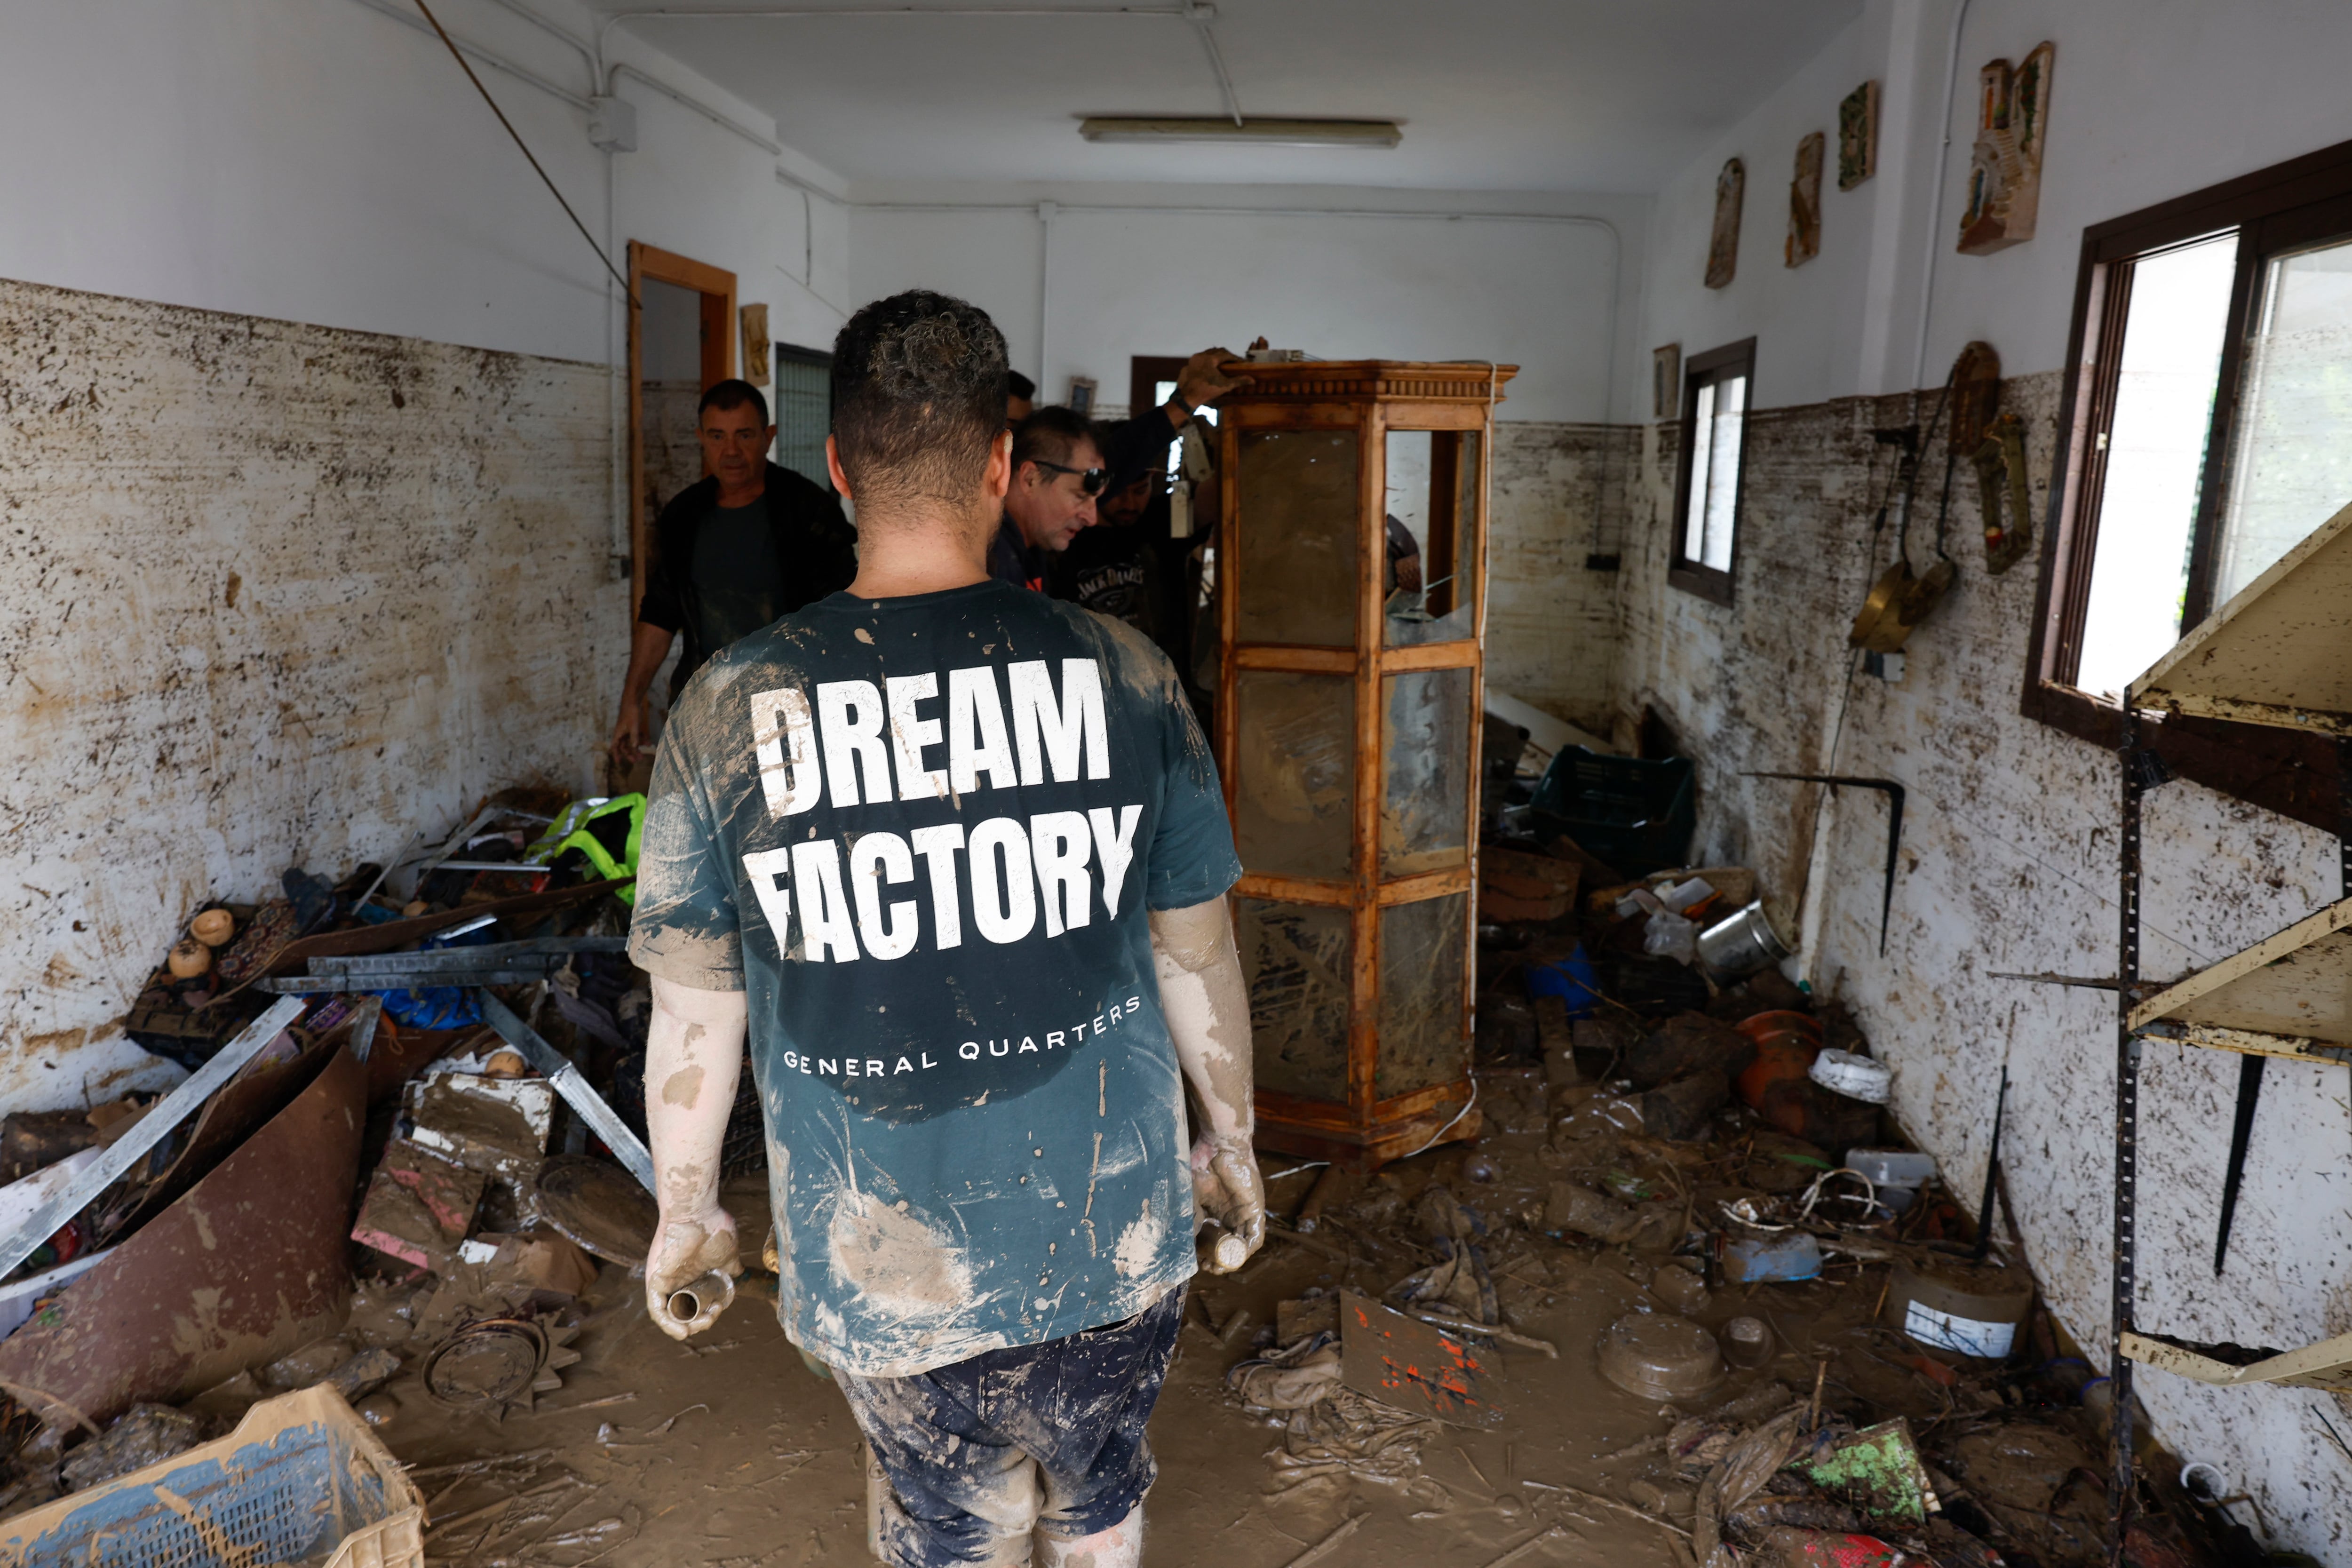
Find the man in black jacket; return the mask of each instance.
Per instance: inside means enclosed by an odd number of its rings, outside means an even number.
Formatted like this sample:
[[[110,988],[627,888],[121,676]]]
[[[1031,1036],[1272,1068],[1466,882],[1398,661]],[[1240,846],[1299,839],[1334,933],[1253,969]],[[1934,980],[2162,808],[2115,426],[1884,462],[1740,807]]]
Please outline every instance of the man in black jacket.
[[[665,505],[653,529],[653,560],[633,633],[631,653],[611,750],[622,767],[634,766],[651,740],[644,698],[676,636],[686,640],[669,687],[673,698],[695,671],[718,650],[848,584],[856,573],[856,537],[834,495],[764,458],[775,434],[763,394],[745,381],[730,380],[713,384],[702,396],[697,423],[708,474]]]

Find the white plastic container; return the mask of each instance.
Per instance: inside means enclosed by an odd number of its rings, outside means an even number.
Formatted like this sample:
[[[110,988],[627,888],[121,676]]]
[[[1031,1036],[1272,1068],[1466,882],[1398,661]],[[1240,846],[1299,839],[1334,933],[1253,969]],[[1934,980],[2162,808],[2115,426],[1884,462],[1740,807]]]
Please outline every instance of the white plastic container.
[[[1875,1187],[1916,1190],[1936,1176],[1937,1163],[1933,1155],[1915,1151],[1855,1148],[1847,1150],[1843,1163],[1869,1180]]]
[[[1813,1082],[1840,1095],[1870,1104],[1886,1104],[1891,1095],[1891,1070],[1883,1061],[1838,1049],[1824,1049],[1814,1058],[1809,1075]]]

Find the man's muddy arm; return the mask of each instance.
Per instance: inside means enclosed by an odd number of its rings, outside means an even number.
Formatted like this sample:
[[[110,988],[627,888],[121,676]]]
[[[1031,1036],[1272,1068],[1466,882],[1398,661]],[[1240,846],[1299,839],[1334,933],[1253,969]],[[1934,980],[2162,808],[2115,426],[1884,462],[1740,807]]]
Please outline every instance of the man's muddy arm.
[[[746,1034],[746,994],[703,990],[654,978],[646,1056],[646,1106],[660,1221],[646,1268],[647,1307],[657,1327],[680,1341],[708,1327],[731,1298],[731,1291],[719,1292],[692,1321],[679,1321],[667,1310],[669,1295],[713,1271],[732,1277],[740,1273],[734,1222],[718,1202],[718,1184],[726,1127],[736,1096]]]
[[[1150,923],[1161,1005],[1178,1058],[1207,1123],[1194,1151],[1193,1166],[1214,1175],[1203,1203],[1244,1245],[1240,1258],[1222,1256],[1211,1266],[1215,1272],[1230,1272],[1264,1241],[1265,1217],[1263,1186],[1254,1152],[1254,1064],[1248,997],[1225,901],[1222,898],[1182,909],[1150,911]]]

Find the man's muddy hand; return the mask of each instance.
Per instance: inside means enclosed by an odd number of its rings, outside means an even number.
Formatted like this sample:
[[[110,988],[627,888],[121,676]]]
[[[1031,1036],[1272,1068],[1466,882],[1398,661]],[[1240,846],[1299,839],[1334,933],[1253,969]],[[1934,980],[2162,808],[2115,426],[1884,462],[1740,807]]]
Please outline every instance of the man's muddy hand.
[[[714,1207],[703,1215],[662,1219],[646,1267],[646,1298],[649,1315],[665,1334],[682,1342],[711,1326],[733,1299],[732,1280],[742,1274],[734,1221],[723,1209]],[[715,1272],[730,1282],[724,1290],[696,1292],[698,1310],[689,1318],[681,1319],[671,1309],[671,1297]]]
[[[1263,1245],[1265,1233],[1265,1203],[1262,1176],[1253,1151],[1247,1140],[1221,1140],[1202,1136],[1194,1145],[1192,1155],[1196,1199],[1229,1233],[1211,1253],[1206,1266],[1213,1274],[1235,1272]],[[1223,1243],[1237,1239],[1242,1247],[1238,1257],[1232,1256],[1233,1249]]]

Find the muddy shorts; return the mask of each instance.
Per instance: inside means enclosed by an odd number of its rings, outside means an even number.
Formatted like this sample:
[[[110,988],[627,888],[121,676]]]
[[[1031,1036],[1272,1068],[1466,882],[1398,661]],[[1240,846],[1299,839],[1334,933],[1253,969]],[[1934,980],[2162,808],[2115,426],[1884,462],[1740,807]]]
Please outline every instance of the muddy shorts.
[[[907,1378],[867,1378],[834,1372],[896,1498],[880,1525],[884,1554],[899,1568],[950,1568],[962,1564],[1029,1562],[1030,1528],[1065,1540],[1084,1537],[1117,1523],[1139,1503],[1157,1475],[1144,1432],[1169,1368],[1181,1322],[1185,1290],[1179,1286],[1137,1317],[1039,1344],[998,1350]]]

